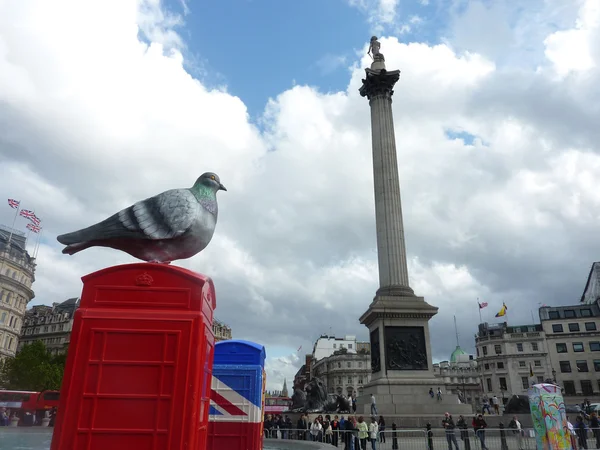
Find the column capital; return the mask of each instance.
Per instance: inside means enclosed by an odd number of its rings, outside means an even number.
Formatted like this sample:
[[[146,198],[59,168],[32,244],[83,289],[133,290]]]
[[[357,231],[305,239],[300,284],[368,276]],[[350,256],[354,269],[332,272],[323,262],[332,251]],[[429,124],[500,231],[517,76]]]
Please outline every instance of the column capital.
[[[367,69],[365,69],[366,74],[366,78],[362,80],[362,85],[359,91],[360,95],[364,97],[366,96],[369,100],[376,96],[387,96],[391,98],[393,94],[393,88],[396,82],[399,80],[400,74],[400,70],[388,71],[384,69],[378,70]]]

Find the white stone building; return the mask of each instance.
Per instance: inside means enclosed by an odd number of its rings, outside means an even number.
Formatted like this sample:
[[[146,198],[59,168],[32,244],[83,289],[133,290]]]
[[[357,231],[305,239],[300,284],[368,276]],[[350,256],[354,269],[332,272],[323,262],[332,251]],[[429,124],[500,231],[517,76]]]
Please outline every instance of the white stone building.
[[[23,346],[36,341],[42,341],[48,350],[56,354],[66,351],[70,342],[70,338],[75,312],[79,305],[79,298],[72,298],[60,303],[55,303],[51,306],[45,305],[37,305],[26,311],[24,318],[18,345],[18,350],[22,350]]]
[[[26,238],[24,233],[0,225],[0,360],[6,357],[11,357],[15,355],[22,324],[27,305],[35,296],[31,286],[35,280],[35,260],[26,250]]]
[[[458,345],[452,354],[449,361],[442,361],[433,365],[434,374],[438,381],[438,385],[432,387],[435,392],[439,386],[444,393],[457,395],[460,401],[471,405],[476,408],[480,405],[482,392],[481,383],[481,378],[476,360],[473,355],[470,355],[465,352]]]
[[[600,262],[594,262],[592,265],[581,300],[581,304],[595,304],[598,299],[600,299]]]
[[[506,401],[513,395],[526,395],[529,387],[533,382],[541,382],[552,377],[552,370],[544,331],[540,324],[513,326],[509,326],[505,322],[498,324],[481,323],[476,337],[477,363],[483,382],[483,391],[486,396],[490,397],[494,395]]]
[[[356,337],[348,335],[343,338],[338,338],[334,336],[322,335],[316,341],[313,347],[312,356],[313,360],[319,360],[332,355],[336,351],[344,348],[350,353],[356,353],[357,349],[357,344]]]
[[[593,303],[585,301],[578,305],[555,307],[542,307],[539,311],[540,319],[547,338],[550,360],[553,374],[552,378],[564,389],[563,393],[566,404],[576,404],[581,403],[585,397],[592,402],[600,402],[600,299],[596,299]]]
[[[353,353],[346,348],[339,349],[331,355],[313,362],[311,365],[311,378],[319,378],[326,384],[328,392],[353,397],[362,393],[363,385],[369,382],[371,374],[370,357],[370,352],[363,350]]]

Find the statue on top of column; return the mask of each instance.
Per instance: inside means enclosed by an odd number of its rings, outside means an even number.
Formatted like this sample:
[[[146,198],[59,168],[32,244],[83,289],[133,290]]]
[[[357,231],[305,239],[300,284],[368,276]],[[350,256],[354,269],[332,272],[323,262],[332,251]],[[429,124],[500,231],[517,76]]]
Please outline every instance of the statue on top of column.
[[[370,42],[369,48],[367,54],[368,54],[372,57],[374,61],[385,61],[384,55],[380,52],[380,47],[381,45],[376,36],[372,36]]]

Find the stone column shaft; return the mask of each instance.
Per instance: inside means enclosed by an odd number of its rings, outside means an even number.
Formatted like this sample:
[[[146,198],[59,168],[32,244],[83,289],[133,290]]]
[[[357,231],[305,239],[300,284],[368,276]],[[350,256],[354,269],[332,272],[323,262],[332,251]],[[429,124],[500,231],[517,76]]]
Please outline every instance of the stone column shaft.
[[[391,94],[376,95],[370,100],[373,153],[373,162],[377,240],[380,287],[399,286],[409,286],[403,224],[398,169],[393,121],[391,105]]]
[[[392,110],[393,86],[399,78],[399,71],[373,70],[367,69],[367,76],[360,91],[361,95],[369,97],[371,112],[374,185],[378,258],[380,287],[378,291],[378,295],[415,295],[409,285],[403,223],[394,128]]]

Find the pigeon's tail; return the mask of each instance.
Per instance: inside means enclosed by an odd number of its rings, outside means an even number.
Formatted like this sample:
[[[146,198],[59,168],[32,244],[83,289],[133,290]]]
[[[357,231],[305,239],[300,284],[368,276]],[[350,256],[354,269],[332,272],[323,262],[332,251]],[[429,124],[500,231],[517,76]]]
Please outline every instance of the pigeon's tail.
[[[119,219],[119,212],[101,222],[83,229],[57,236],[57,241],[66,246],[86,243],[88,242],[113,238],[130,237],[137,237],[135,232],[133,232],[125,228]]]

